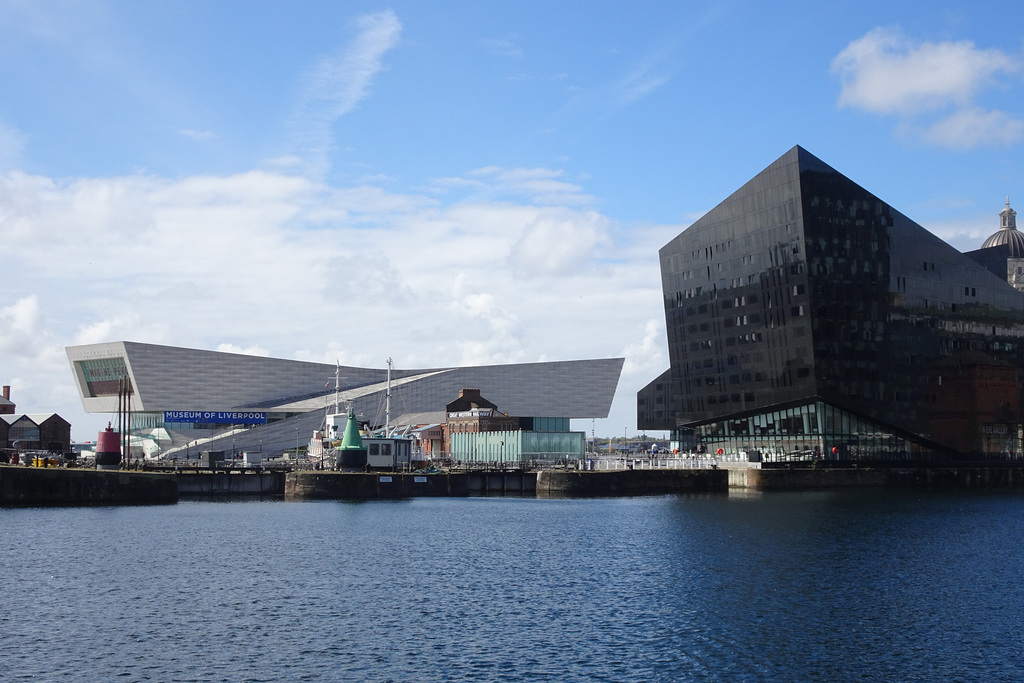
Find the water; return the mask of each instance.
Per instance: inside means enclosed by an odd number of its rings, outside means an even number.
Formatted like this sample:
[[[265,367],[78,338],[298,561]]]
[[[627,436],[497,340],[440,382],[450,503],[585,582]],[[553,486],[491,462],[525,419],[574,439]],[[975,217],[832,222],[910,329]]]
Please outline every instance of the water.
[[[856,492],[705,495],[623,499],[545,500],[507,498],[423,499],[395,502],[282,502],[184,503],[163,507],[0,510],[0,680],[104,681],[1020,681],[1024,675],[1024,589],[1024,497],[1018,493]]]

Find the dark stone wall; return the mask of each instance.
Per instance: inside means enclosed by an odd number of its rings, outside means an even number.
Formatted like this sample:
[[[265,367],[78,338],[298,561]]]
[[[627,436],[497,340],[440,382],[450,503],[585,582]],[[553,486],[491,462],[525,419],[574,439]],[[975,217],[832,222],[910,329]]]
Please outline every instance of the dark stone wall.
[[[328,472],[304,472],[288,473],[285,483],[285,500],[335,500],[354,499],[403,498],[431,496],[469,495],[464,475],[436,474],[426,475]]]
[[[281,495],[284,493],[286,472],[247,472],[243,473],[215,472],[182,472],[177,474],[177,483],[179,494],[183,496],[210,496],[233,495],[252,496],[256,495],[267,496]]]
[[[171,474],[54,468],[42,468],[18,466],[0,466],[0,505],[11,506],[117,505],[172,504],[178,501],[178,489],[175,475]]]
[[[947,468],[924,468],[892,469],[887,471],[886,484],[890,486],[941,488],[1024,488],[1024,467],[949,467]]]
[[[683,492],[704,492],[717,491],[724,492],[728,490],[728,473],[725,469],[688,470],[627,470],[603,472],[587,471],[543,471],[538,473],[536,492],[538,496],[610,496],[659,494]]]
[[[408,474],[292,472],[288,474],[285,487],[285,500],[406,498],[430,496],[459,496],[501,494],[536,496],[604,496],[656,494],[693,491],[727,491],[729,474],[724,470],[630,470],[613,472],[560,471],[522,472],[489,472],[419,475]]]
[[[851,468],[821,469],[771,469],[745,468],[731,471],[730,481],[731,485],[740,488],[752,488],[762,490],[778,490],[882,487],[886,484],[886,469],[855,469]]]
[[[929,488],[1024,488],[1024,467],[1008,466],[1004,467],[943,467],[889,468],[783,469],[759,469],[755,468],[731,470],[730,485],[735,487],[769,490],[827,489],[856,487]]]

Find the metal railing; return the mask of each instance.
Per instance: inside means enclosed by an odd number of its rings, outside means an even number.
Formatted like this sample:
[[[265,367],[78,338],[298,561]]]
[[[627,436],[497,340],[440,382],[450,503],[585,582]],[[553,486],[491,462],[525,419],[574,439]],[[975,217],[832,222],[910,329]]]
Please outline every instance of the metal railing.
[[[636,470],[646,470],[711,469],[716,467],[722,462],[722,458],[701,454],[683,454],[681,455],[638,457],[599,457],[582,461],[581,468],[597,471]]]

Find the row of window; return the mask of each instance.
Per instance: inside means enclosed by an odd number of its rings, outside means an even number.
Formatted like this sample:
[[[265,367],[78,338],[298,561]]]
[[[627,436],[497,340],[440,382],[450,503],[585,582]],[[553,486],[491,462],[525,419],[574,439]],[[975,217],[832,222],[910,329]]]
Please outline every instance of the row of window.
[[[763,332],[753,332],[744,334],[727,336],[724,341],[726,346],[734,346],[738,344],[758,343],[764,340]],[[702,340],[698,342],[696,341],[690,343],[689,347],[690,351],[711,350],[713,347],[713,340]]]
[[[725,299],[721,301],[721,308],[726,309],[744,306],[750,304],[754,304],[758,302],[758,298],[757,294],[749,294],[751,295],[746,295],[735,297],[731,299]]]
[[[868,217],[873,214],[877,218],[888,218],[888,205],[876,199],[866,199],[834,197],[829,195],[823,197],[817,193],[811,197],[810,206],[815,207],[824,206],[826,210],[830,210],[834,212],[848,212],[849,217],[853,218],[859,216]]]

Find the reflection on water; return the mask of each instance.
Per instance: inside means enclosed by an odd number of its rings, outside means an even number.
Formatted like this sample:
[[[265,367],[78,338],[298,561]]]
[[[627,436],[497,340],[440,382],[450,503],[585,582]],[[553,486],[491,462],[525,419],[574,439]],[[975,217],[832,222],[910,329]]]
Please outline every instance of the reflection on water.
[[[0,650],[0,667],[11,679],[204,681],[339,680],[675,681],[1018,680],[1020,659],[1019,633],[1024,605],[1019,578],[1024,498],[1016,493],[848,492],[710,494],[645,498],[572,500],[511,498],[433,499],[363,503],[311,502],[182,503],[169,507],[0,510],[0,623],[7,645]]]

